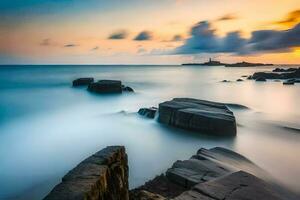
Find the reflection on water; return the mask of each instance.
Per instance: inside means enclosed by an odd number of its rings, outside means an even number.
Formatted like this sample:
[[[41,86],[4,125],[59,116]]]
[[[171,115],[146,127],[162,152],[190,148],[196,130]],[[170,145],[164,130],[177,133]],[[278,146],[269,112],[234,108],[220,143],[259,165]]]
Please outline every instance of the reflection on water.
[[[300,119],[300,109],[298,108],[300,96],[300,85],[290,86],[284,86],[279,82],[256,83],[252,81],[221,83],[223,79],[235,80],[243,75],[251,74],[258,69],[252,68],[195,67],[164,66],[116,66],[112,67],[80,66],[34,66],[30,67],[0,67],[0,199],[41,199],[60,179],[64,174],[84,158],[108,145],[125,145],[129,154],[130,174],[130,186],[134,187],[163,172],[177,159],[186,159],[202,147],[223,146],[237,151],[245,155],[267,171],[284,185],[295,192],[300,193],[300,162],[297,154],[300,150],[300,135],[296,132],[281,126],[289,126],[299,129]],[[233,110],[237,118],[238,124],[238,135],[233,138],[220,138],[204,135],[199,135],[164,126],[153,120],[142,118],[135,113],[140,107],[155,106],[160,102],[174,97],[191,97],[222,102],[242,104],[248,106],[250,110]],[[110,96],[93,95],[82,88],[73,88],[69,85],[74,78],[91,76],[97,79],[119,79],[136,90],[136,93]]]

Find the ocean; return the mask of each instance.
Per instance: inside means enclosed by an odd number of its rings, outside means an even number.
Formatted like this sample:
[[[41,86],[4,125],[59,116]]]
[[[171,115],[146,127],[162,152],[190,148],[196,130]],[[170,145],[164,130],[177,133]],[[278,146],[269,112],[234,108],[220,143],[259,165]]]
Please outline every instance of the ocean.
[[[300,194],[300,131],[300,84],[288,86],[276,81],[260,82],[249,80],[238,82],[234,81],[244,75],[250,75],[257,71],[269,71],[276,67],[227,68],[220,66],[147,66],[139,65],[91,66],[87,65],[49,66],[37,65],[33,66],[0,66],[0,199],[5,200],[41,199],[59,182],[63,175],[85,158],[108,145],[125,145],[129,158],[130,176],[129,180],[131,188],[141,185],[146,181],[164,172],[178,159],[187,159],[201,147],[209,148],[217,146],[226,147],[244,155],[268,172],[279,184],[295,193]],[[158,106],[159,103],[175,97],[189,97],[220,102],[242,104],[250,109],[232,109],[236,117],[238,128],[236,137],[225,138],[193,133],[165,126],[154,120],[144,118],[135,113],[142,107]],[[117,79],[134,89],[136,93],[124,93],[120,95],[97,95],[89,93],[84,87],[72,88],[72,80],[81,77],[93,77],[97,79]],[[220,82],[224,79],[233,81],[228,83]]]

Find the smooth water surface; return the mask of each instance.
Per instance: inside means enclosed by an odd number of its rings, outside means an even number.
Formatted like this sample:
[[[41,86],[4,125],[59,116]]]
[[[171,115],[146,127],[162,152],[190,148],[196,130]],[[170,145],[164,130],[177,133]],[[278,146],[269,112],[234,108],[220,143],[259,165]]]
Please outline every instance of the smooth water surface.
[[[230,148],[244,155],[266,170],[283,185],[294,192],[300,194],[300,162],[299,158],[300,148],[300,83],[293,86],[285,86],[278,82],[270,81],[263,83],[259,83],[249,80],[241,82],[234,82],[243,75],[249,75],[256,71],[269,70],[273,68],[233,68],[217,67],[181,66],[4,66],[0,68],[0,199],[40,199],[48,193],[54,185],[58,183],[64,174],[85,158],[108,145],[125,145],[129,156],[130,174],[130,188],[136,187],[158,174],[163,173],[176,159],[187,159],[201,147],[208,148],[218,146]],[[237,119],[238,125],[238,133],[236,137],[230,138],[221,138],[187,132],[161,125],[154,120],[146,119],[136,114],[140,107],[156,106],[161,102],[176,97],[191,97],[221,102],[243,104],[251,109],[241,110],[232,108]],[[135,88],[136,93],[124,93],[120,95],[95,95],[87,92],[85,88],[72,88],[71,83],[74,78],[89,76],[99,79],[120,79],[127,85]],[[230,83],[221,83],[223,79],[234,80]]]

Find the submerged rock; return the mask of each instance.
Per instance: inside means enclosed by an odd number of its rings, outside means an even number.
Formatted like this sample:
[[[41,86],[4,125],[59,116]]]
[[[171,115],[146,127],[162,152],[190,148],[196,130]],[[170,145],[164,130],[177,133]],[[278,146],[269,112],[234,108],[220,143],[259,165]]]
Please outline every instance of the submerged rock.
[[[129,200],[128,183],[128,174],[127,155],[123,146],[110,146],[96,153],[83,161],[73,169],[66,174],[62,179],[62,182],[55,187],[43,200]]]
[[[122,85],[121,81],[117,80],[100,80],[100,81],[89,84],[88,89],[89,91],[102,94],[105,93],[122,93]]]
[[[295,83],[295,79],[289,79],[285,81],[284,80],[283,85],[294,85]]]
[[[131,87],[122,85],[122,90],[126,92],[134,92],[134,91]]]
[[[94,78],[77,78],[79,79],[75,79],[72,84],[74,87],[77,86],[84,86],[89,85],[89,84],[94,82]]]
[[[154,118],[156,114],[157,110],[157,108],[155,107],[151,107],[149,108],[143,108],[139,109],[138,113],[143,116],[150,118]]]
[[[257,77],[255,80],[255,81],[260,82],[266,82],[266,78],[262,77]],[[254,78],[253,76],[252,78]]]
[[[183,129],[195,131],[202,133],[205,133],[219,135],[236,135],[236,121],[232,111],[229,110],[225,104],[208,101],[201,100],[189,98],[174,98],[173,100],[164,102],[159,104],[159,122]]]
[[[235,80],[238,82],[245,81],[243,79],[239,79]]]
[[[285,79],[300,78],[300,68],[294,68],[294,70],[290,70],[279,73],[277,71],[279,70],[276,70],[276,72],[255,72],[252,76],[253,79],[261,78],[268,79]]]

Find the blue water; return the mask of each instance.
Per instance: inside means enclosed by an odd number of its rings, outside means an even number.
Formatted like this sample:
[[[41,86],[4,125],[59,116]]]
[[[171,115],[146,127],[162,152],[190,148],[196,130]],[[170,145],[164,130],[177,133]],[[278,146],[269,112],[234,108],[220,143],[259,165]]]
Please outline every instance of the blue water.
[[[299,158],[300,148],[300,134],[296,129],[300,129],[300,83],[293,86],[285,86],[279,82],[269,81],[265,83],[259,83],[248,80],[241,82],[234,81],[244,75],[249,75],[256,71],[269,70],[273,68],[239,68],[182,66],[1,66],[0,71],[0,199],[40,199],[46,195],[54,185],[58,183],[63,175],[86,157],[108,145],[125,145],[129,156],[130,174],[130,188],[141,185],[147,180],[165,171],[175,160],[188,158],[200,148],[205,147],[223,146],[234,150],[245,155],[267,171],[283,186],[296,193],[300,194],[300,162]],[[161,125],[154,120],[145,119],[135,113],[141,107],[156,106],[161,102],[174,97],[191,97],[222,102],[243,104],[251,109],[247,110],[233,109],[238,123],[238,132],[235,138],[222,138],[186,132]],[[89,76],[99,79],[118,79],[135,89],[136,93],[125,93],[121,95],[93,95],[84,88],[72,88],[71,83],[74,78]],[[231,83],[220,83],[224,79],[234,80]],[[283,127],[291,127],[295,129],[288,129]]]

